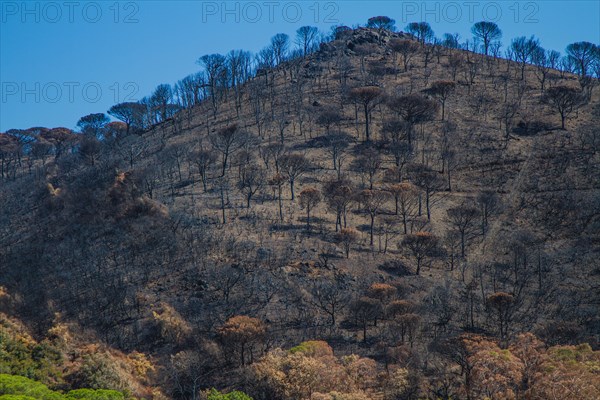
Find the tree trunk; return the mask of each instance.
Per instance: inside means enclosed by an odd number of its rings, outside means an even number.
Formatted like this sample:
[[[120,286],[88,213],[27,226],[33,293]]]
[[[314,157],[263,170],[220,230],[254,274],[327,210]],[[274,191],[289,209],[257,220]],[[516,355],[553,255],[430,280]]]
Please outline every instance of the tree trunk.
[[[442,101],[442,115],[441,120],[444,121],[445,115],[445,101]]]
[[[294,189],[294,179],[290,179],[290,184],[291,198],[292,202],[295,198]]]
[[[204,170],[202,173],[201,171],[201,176],[203,187],[203,191],[206,192],[207,192],[206,177],[206,173]]]
[[[226,223],[225,206],[224,190],[225,189],[221,188],[221,200],[222,218],[222,223],[224,224]]]
[[[370,140],[370,136],[369,125],[370,123],[369,118],[368,105],[366,104],[364,105],[365,121],[365,125],[366,131],[365,129],[366,137],[366,141],[369,142]]]
[[[367,339],[367,323],[366,319],[363,323],[363,343],[366,343]]]
[[[278,200],[279,210],[280,222],[283,223],[282,202],[282,198],[281,194],[282,190],[281,191],[281,186],[278,186]]]
[[[226,169],[227,167],[228,157],[228,153],[224,153],[223,157],[222,174],[221,176],[225,176]]]
[[[242,343],[241,346],[241,352],[240,350],[241,356],[241,365],[244,366],[245,364],[245,343]]]
[[[374,242],[373,237],[374,239],[374,222],[375,216],[371,214],[370,234],[370,245],[373,246]]]
[[[428,189],[426,192],[426,206],[427,216],[428,220],[431,220],[430,209],[430,193]]]

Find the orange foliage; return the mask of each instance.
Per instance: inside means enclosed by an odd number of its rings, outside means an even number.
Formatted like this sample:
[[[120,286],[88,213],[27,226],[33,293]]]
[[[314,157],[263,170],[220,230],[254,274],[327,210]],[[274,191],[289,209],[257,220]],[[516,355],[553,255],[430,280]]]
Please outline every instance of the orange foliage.
[[[396,292],[396,288],[388,284],[382,283],[373,283],[367,290],[367,295],[372,298],[376,299],[383,303],[387,303],[390,298],[394,296]]]
[[[464,389],[471,392],[471,398],[484,398],[504,400],[523,398],[531,400],[563,400],[600,399],[600,351],[595,351],[587,344],[572,346],[556,346],[546,349],[543,343],[532,334],[526,333],[518,336],[508,349],[503,350],[494,342],[477,335],[462,336],[461,344],[467,350],[467,361],[470,366],[470,386]]]
[[[230,318],[218,331],[223,341],[229,348],[239,352],[240,361],[241,365],[245,365],[246,361],[246,353],[249,352],[251,362],[253,356],[252,345],[256,342],[261,340],[266,332],[266,328],[262,321],[256,318],[241,315]]]
[[[325,341],[309,341],[300,344],[289,351],[278,349],[270,352],[258,362],[252,365],[256,381],[263,386],[265,392],[270,393],[273,398],[280,398],[301,400],[310,399],[336,399],[361,400],[373,397],[367,395],[378,383],[378,374],[377,363],[373,360],[353,355],[339,359],[333,355],[333,350]]]

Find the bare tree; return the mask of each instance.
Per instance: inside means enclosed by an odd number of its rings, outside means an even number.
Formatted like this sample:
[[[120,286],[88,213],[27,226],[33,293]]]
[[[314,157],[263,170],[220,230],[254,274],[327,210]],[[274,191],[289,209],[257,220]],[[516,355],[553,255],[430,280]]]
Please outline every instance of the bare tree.
[[[331,108],[327,108],[321,112],[317,118],[316,123],[320,125],[325,127],[326,131],[326,135],[330,133],[330,129],[332,125],[337,125],[342,119],[342,115],[335,109]]]
[[[513,295],[505,292],[495,292],[487,298],[487,303],[494,313],[494,318],[498,325],[498,331],[501,341],[505,342],[507,339],[511,325],[512,319],[514,313],[515,299]]]
[[[362,296],[352,303],[351,307],[356,321],[363,331],[363,342],[367,343],[367,334],[369,323],[379,317],[383,311],[379,302],[375,299],[370,298],[366,296]]]
[[[521,81],[525,78],[524,74],[526,65],[527,63],[531,63],[534,55],[539,47],[540,47],[539,40],[532,36],[528,39],[524,36],[516,38],[511,41],[511,48],[515,56],[515,60],[521,64]]]
[[[120,103],[113,106],[108,110],[108,114],[124,122],[127,126],[126,134],[128,135],[132,127],[136,129],[140,129],[143,128],[143,116],[145,112],[145,107],[139,103],[129,102]]]
[[[437,105],[431,100],[429,100],[418,94],[412,94],[408,95],[389,98],[387,104],[389,108],[397,113],[407,124],[407,136],[409,144],[412,144],[412,134],[414,126],[419,123],[432,120],[434,117],[437,110]]]
[[[337,316],[350,304],[349,281],[349,277],[340,273],[336,273],[334,277],[321,278],[312,283],[310,288],[310,292],[312,296],[311,302],[314,307],[323,312],[330,318],[330,329],[334,330],[337,324]]]
[[[444,120],[445,112],[445,106],[447,100],[454,91],[456,86],[455,82],[451,81],[437,81],[433,82],[430,88],[426,90],[427,93],[438,99],[441,105],[442,113],[442,121]]]
[[[460,43],[461,35],[457,33],[452,34],[450,33],[444,33],[443,37],[441,41],[441,45],[447,48],[454,49],[459,49],[460,47]]]
[[[268,184],[276,189],[278,197],[278,206],[279,212],[280,222],[283,222],[282,196],[282,188],[283,184],[287,181],[287,178],[281,174],[277,173],[268,181]]]
[[[59,159],[62,156],[66,153],[70,152],[74,144],[76,144],[78,138],[73,131],[67,128],[62,127],[58,127],[41,132],[39,136],[49,143],[53,146],[55,160]]]
[[[561,129],[565,129],[565,121],[572,113],[580,108],[584,104],[584,100],[580,92],[575,88],[567,86],[555,86],[546,90],[543,101],[551,106],[560,114],[561,120]]]
[[[395,20],[387,16],[376,16],[368,19],[367,24],[367,28],[374,28],[380,31],[386,30],[390,31],[394,31],[395,27]]]
[[[354,88],[350,90],[350,98],[363,107],[365,122],[365,132],[366,142],[370,141],[370,135],[371,113],[375,106],[377,105],[382,93],[382,89],[375,86],[362,87]]]
[[[366,176],[369,185],[369,189],[372,190],[375,178],[381,167],[382,161],[379,154],[380,153],[373,149],[365,149],[352,163],[352,168],[357,171]]]
[[[434,33],[429,23],[425,22],[413,22],[408,24],[405,28],[407,32],[415,36],[420,43],[424,46],[426,42],[431,41],[434,37]]]
[[[276,65],[278,65],[287,59],[287,55],[289,48],[289,36],[283,33],[279,33],[271,38],[271,47],[273,50]]]
[[[267,169],[273,167],[275,168],[275,172],[279,173],[279,164],[281,157],[285,154],[286,148],[280,143],[271,143],[259,148],[259,153]],[[273,165],[271,167],[271,161]]]
[[[227,223],[226,213],[226,209],[229,205],[229,198],[228,193],[230,188],[230,184],[229,180],[227,176],[224,175],[216,179],[216,184],[218,188],[219,192],[219,196],[221,212],[222,216],[222,225]]]
[[[341,175],[342,162],[345,158],[344,152],[347,148],[352,140],[351,136],[344,132],[338,131],[336,132],[332,132],[326,136],[326,148],[327,152],[331,155],[333,168],[338,171],[338,179]]]
[[[385,122],[382,129],[384,149],[389,154],[393,156],[395,167],[393,171],[396,177],[395,180],[400,183],[403,179],[404,166],[411,160],[414,155],[412,146],[406,141],[407,137],[408,124],[402,120],[394,119]],[[385,172],[391,177],[392,168]]]
[[[280,158],[280,171],[285,174],[288,180],[290,185],[291,198],[292,202],[295,199],[294,188],[295,183],[297,179],[308,171],[310,167],[310,162],[304,155],[298,154],[288,154],[290,155],[285,155]]]
[[[419,48],[418,44],[411,40],[393,38],[395,39],[390,40],[389,45],[395,55],[397,54],[401,55],[404,72],[408,71],[411,61],[418,52]]]
[[[128,163],[130,168],[133,168],[138,161],[143,157],[147,155],[149,146],[147,141],[139,136],[135,135],[131,135],[124,138],[120,140],[117,149],[121,155]]]
[[[459,69],[465,64],[465,60],[462,55],[461,53],[453,53],[449,55],[448,60],[448,65],[450,69],[453,81],[456,81],[456,79]]]
[[[23,152],[23,147],[17,138],[17,135],[10,134],[17,130],[10,130],[6,133],[0,133],[0,179],[16,179],[19,161]]]
[[[476,23],[472,26],[471,31],[473,35],[476,40],[481,40],[483,44],[484,53],[487,57],[490,46],[492,42],[500,40],[502,36],[502,32],[495,22],[481,21]]]
[[[234,91],[234,98],[236,113],[239,116],[243,102],[243,92],[241,89],[241,85],[246,82],[251,76],[251,63],[252,57],[250,52],[243,50],[231,50],[227,55],[227,62],[228,72],[230,80],[230,84]]]
[[[519,110],[519,105],[517,101],[513,100],[505,103],[501,105],[498,109],[497,119],[499,120],[500,124],[500,129],[502,129],[502,124],[504,121],[505,139],[505,146],[510,138],[510,134],[512,130],[514,118],[517,114]]]
[[[352,200],[353,188],[350,182],[346,180],[337,180],[327,181],[323,186],[323,190],[328,208],[335,213],[336,218],[335,227],[335,231],[337,232],[339,228],[346,227],[347,223],[346,213],[348,207]]]
[[[312,52],[315,47],[319,32],[317,27],[312,26],[301,26],[296,32],[296,43],[302,52],[302,55],[305,56]]]
[[[321,192],[317,188],[309,187],[302,190],[299,196],[299,203],[301,208],[306,210],[307,214],[307,231],[311,231],[310,220],[311,211],[321,202],[322,198]]]
[[[204,73],[195,73],[187,76],[176,83],[174,89],[174,95],[179,106],[188,110],[187,114],[188,118],[188,124],[192,115],[191,108],[199,103],[203,97]]]
[[[416,263],[416,275],[419,275],[424,260],[428,257],[432,257],[436,255],[438,244],[438,239],[430,232],[421,231],[414,234],[407,235],[399,245],[400,248],[404,247],[408,249],[411,254],[415,259]]]
[[[361,205],[363,210],[369,215],[370,219],[370,245],[373,246],[374,242],[374,230],[375,218],[384,206],[387,201],[389,197],[389,193],[385,191],[381,190],[367,190],[369,189],[361,191],[358,195],[358,201]]]
[[[431,168],[424,165],[412,165],[409,172],[413,182],[415,184],[423,189],[425,196],[425,205],[427,218],[428,222],[431,218],[431,214],[432,196],[444,188],[444,181],[438,172],[431,169]],[[419,215],[422,215],[422,204],[421,197],[419,194]]]
[[[467,243],[472,237],[476,229],[475,224],[476,221],[479,216],[479,210],[471,205],[466,203],[459,206],[448,209],[447,212],[448,220],[454,230],[460,234],[461,242],[461,256],[464,257],[466,253],[466,247]]]
[[[251,199],[263,186],[265,182],[265,173],[264,169],[252,163],[242,166],[238,183],[239,190],[245,195],[247,208],[250,208]]]
[[[166,84],[162,84],[156,87],[149,100],[149,105],[152,116],[152,120],[156,123],[165,121],[173,116],[178,109],[178,108],[173,102],[173,91],[170,85]]]
[[[234,124],[221,129],[215,134],[210,136],[209,138],[214,148],[222,154],[222,163],[221,176],[225,175],[227,168],[229,159],[231,155],[243,148],[248,140],[248,134],[240,129],[237,124]]]
[[[77,124],[77,126],[83,134],[92,136],[98,139],[103,139],[103,130],[106,125],[111,121],[104,113],[96,113],[94,114],[90,114],[80,118]]]
[[[204,192],[208,191],[207,190],[208,173],[214,165],[216,161],[216,157],[213,152],[202,148],[190,153],[190,158],[191,162],[195,164],[197,168],[201,178]]]
[[[447,179],[447,190],[452,192],[452,183],[451,179],[452,175],[452,171],[456,168],[459,162],[458,151],[458,138],[456,134],[456,124],[450,122],[446,122],[442,125],[441,132],[440,156],[442,163],[441,174],[446,173]]]
[[[489,219],[491,215],[498,211],[500,207],[500,202],[498,197],[496,193],[489,190],[485,190],[478,194],[477,198],[477,202],[480,208],[481,224],[481,228],[482,236],[486,237],[485,236],[489,225]]]
[[[356,229],[352,228],[348,228],[344,227],[340,231],[336,236],[336,241],[342,244],[347,259],[349,256],[352,245],[358,241],[360,234]]]
[[[386,186],[386,190],[394,197],[395,203],[395,215],[401,214],[402,219],[404,234],[407,234],[407,225],[408,219],[414,215],[417,205],[418,189],[412,184],[407,182],[404,182]]]
[[[164,149],[165,158],[176,166],[178,179],[181,182],[183,178],[182,175],[182,166],[184,161],[189,158],[190,151],[188,147],[180,144],[171,144]]]
[[[213,115],[216,119],[217,105],[219,100],[218,95],[219,84],[226,70],[226,57],[220,54],[212,54],[208,55],[204,55],[198,59],[197,63],[205,69],[209,91],[209,95],[212,101]]]
[[[567,56],[573,63],[576,67],[576,70],[579,74],[582,77],[588,74],[590,67],[594,61],[595,58],[597,58],[598,46],[592,43],[583,41],[570,44],[566,47]]]
[[[533,53],[532,61],[536,68],[536,75],[541,86],[541,91],[544,92],[545,87],[545,83],[551,67],[549,59],[549,54],[550,52],[540,47]]]

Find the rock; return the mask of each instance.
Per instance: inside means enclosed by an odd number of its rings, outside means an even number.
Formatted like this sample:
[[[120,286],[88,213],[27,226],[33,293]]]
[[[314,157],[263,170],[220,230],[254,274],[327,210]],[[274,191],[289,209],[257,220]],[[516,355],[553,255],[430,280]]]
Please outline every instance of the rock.
[[[332,53],[336,51],[336,46],[331,43],[321,43],[320,46],[320,51],[323,52],[328,53]]]
[[[400,38],[405,39],[411,36],[402,32],[392,32],[384,30],[380,31],[375,29],[367,28],[361,28],[352,31],[344,36],[346,40],[346,49],[350,50],[354,50],[357,45],[369,44],[385,45],[391,38]]]

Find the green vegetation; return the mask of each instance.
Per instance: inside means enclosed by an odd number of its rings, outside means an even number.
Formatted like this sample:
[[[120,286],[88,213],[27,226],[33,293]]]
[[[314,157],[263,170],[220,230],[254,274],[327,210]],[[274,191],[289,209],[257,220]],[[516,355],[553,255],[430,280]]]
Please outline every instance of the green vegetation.
[[[66,399],[99,400],[124,400],[125,398],[124,394],[120,392],[112,390],[102,389],[79,389],[70,391],[65,395]]]
[[[9,395],[28,396],[36,399],[45,400],[59,400],[64,399],[64,396],[57,392],[52,391],[45,385],[41,383],[22,376],[4,374],[0,374],[0,394],[5,395]]]
[[[26,334],[22,332],[16,325],[7,320],[0,320],[0,373],[5,374],[9,374],[20,375],[49,384],[58,383],[62,381],[59,370],[55,367],[62,362],[62,354],[57,348],[47,341],[41,343],[37,343]]]
[[[44,400],[69,400],[73,399],[88,400],[124,400],[125,396],[119,392],[111,390],[99,389],[95,390],[91,389],[77,389],[64,394],[51,390],[44,384],[22,376],[4,374],[0,374],[0,399],[5,400],[27,400],[31,399]]]
[[[244,393],[239,391],[235,391],[225,394],[222,393],[213,388],[210,391],[208,395],[207,400],[252,400],[252,398]]]
[[[82,357],[82,362],[81,366],[71,377],[74,385],[77,387],[88,387],[94,389],[113,388],[113,389],[122,387],[118,373],[114,366],[108,358],[100,354],[87,354]]]
[[[115,354],[97,345],[90,345],[73,340],[67,325],[58,323],[48,331],[48,338],[37,342],[25,327],[17,321],[0,313],[0,395],[12,398],[32,397],[38,399],[84,399],[111,400],[127,398],[137,390],[136,397],[145,393],[138,393],[140,388],[136,381],[141,381],[153,367],[144,354],[134,353],[126,357],[122,354]]]

